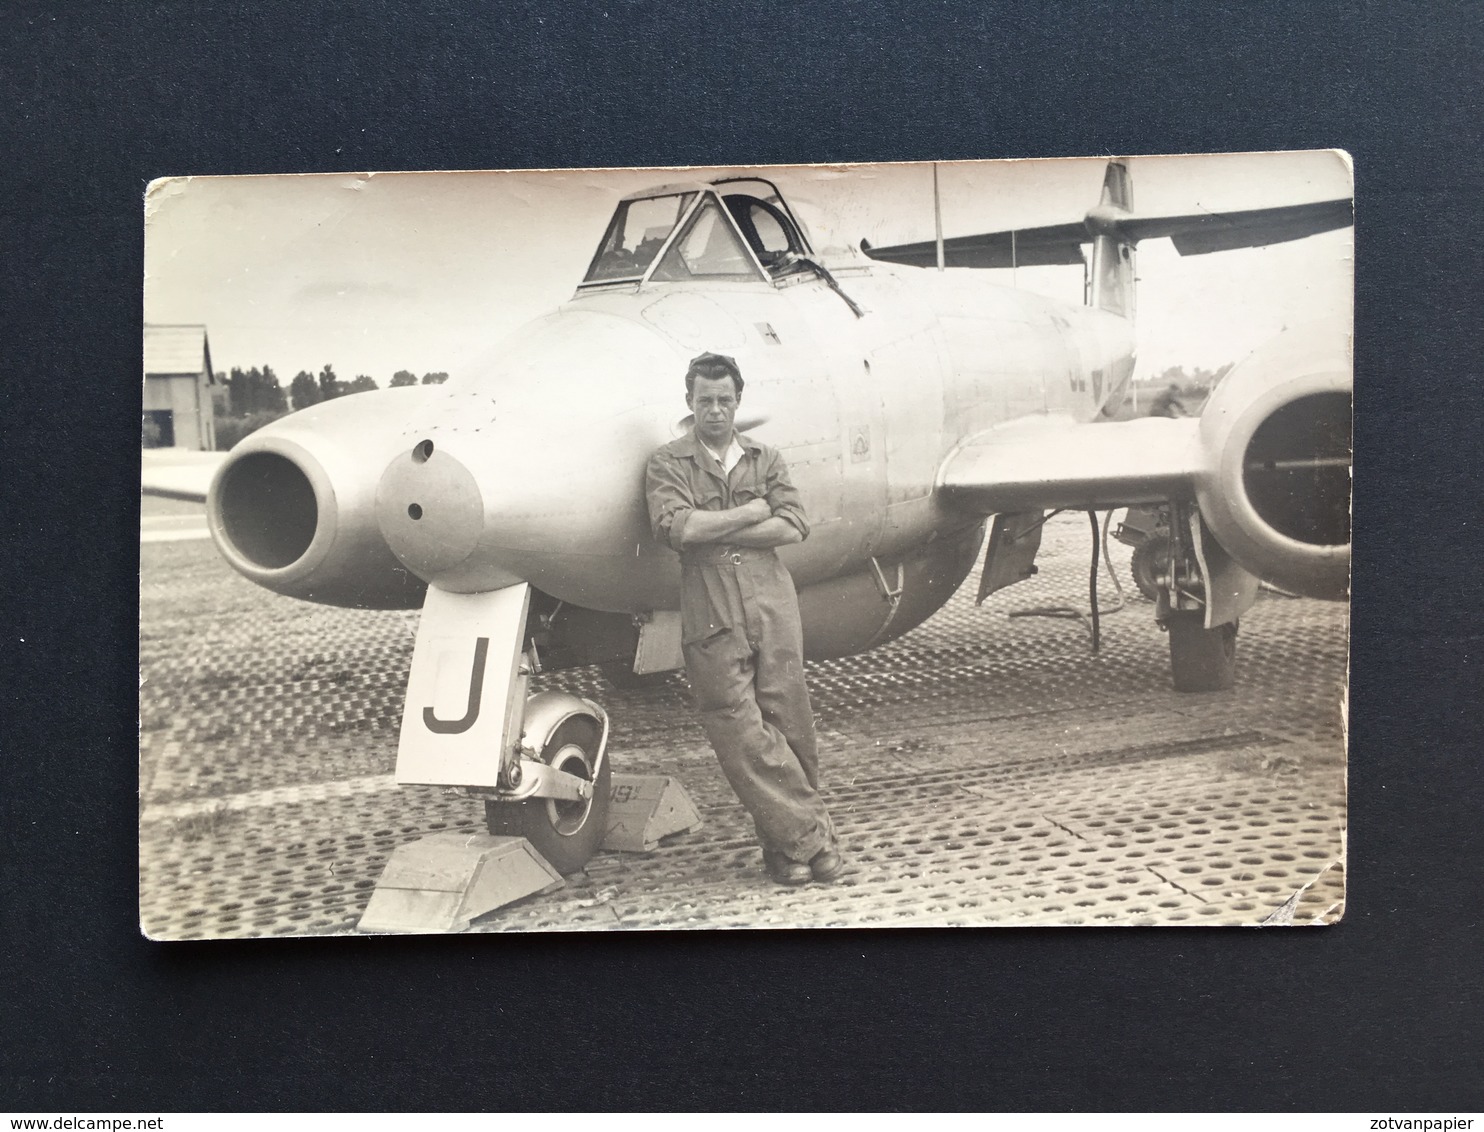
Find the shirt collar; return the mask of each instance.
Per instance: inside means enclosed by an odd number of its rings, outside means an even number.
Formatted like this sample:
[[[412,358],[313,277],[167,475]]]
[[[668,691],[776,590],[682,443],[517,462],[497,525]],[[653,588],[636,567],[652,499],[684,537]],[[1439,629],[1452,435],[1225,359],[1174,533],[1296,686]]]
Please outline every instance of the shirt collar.
[[[683,438],[683,446],[681,454],[700,460],[703,454],[709,454],[704,443],[700,441],[693,427]],[[740,431],[734,430],[733,439],[744,451],[756,454],[762,450],[762,444]],[[724,447],[723,454],[727,451]]]

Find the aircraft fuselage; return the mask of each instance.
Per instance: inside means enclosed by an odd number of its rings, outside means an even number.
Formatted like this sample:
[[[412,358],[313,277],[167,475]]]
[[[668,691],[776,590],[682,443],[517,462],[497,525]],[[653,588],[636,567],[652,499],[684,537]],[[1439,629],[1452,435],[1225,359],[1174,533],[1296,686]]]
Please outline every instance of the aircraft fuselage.
[[[814,526],[808,541],[781,551],[801,592],[897,558],[953,533],[979,531],[982,519],[946,510],[933,493],[941,463],[964,437],[1038,413],[1090,420],[1123,396],[1134,363],[1132,327],[1117,316],[994,285],[972,271],[937,272],[872,265],[834,270],[840,286],[865,313],[861,318],[813,274],[773,282],[648,283],[583,294],[516,333],[490,368],[444,387],[436,401],[410,416],[401,431],[402,449],[377,491],[377,516],[390,547],[417,574],[447,591],[478,592],[524,581],[565,602],[596,610],[639,614],[678,606],[679,562],[650,537],[643,493],[644,467],[652,450],[690,428],[682,378],[689,358],[706,349],[736,356],[746,381],[737,426],[782,451]]]

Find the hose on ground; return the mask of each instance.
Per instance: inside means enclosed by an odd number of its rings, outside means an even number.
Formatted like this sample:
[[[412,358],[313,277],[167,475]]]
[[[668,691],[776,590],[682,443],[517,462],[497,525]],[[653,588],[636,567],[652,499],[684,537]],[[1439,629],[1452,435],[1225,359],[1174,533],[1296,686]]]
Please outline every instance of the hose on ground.
[[[1103,616],[1121,611],[1127,606],[1124,592],[1112,563],[1108,548],[1109,529],[1113,510],[1106,511],[1102,524],[1100,536],[1096,510],[1087,510],[1092,531],[1092,554],[1089,577],[1089,609],[1085,611],[1081,608],[1069,606],[1041,606],[1009,611],[1009,617],[1045,617],[1077,620],[1088,626],[1091,636],[1092,653],[1096,654],[1100,648],[1100,621]],[[1100,608],[1098,601],[1098,570],[1099,554],[1118,595],[1116,603],[1106,608]]]

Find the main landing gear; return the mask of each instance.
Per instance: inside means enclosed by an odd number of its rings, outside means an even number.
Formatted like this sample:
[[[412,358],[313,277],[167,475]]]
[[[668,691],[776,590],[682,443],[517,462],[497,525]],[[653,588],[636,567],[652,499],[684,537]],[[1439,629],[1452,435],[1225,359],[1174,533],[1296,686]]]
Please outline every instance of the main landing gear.
[[[1207,554],[1203,554],[1201,517],[1189,504],[1171,503],[1166,518],[1136,549],[1134,578],[1139,579],[1140,554],[1154,590],[1157,623],[1168,633],[1172,681],[1179,692],[1209,692],[1229,690],[1234,686],[1236,664],[1237,608],[1212,610],[1216,623],[1208,628]]]
[[[1235,684],[1237,624],[1231,623],[1205,629],[1203,611],[1171,611],[1165,623],[1168,633],[1172,677],[1175,690],[1182,692],[1204,692],[1228,690]]]
[[[1168,509],[1161,506],[1129,506],[1122,520],[1114,530],[1113,537],[1118,541],[1133,548],[1130,564],[1130,573],[1140,593],[1151,602],[1159,600],[1160,578],[1168,572],[1169,550]]]
[[[1136,586],[1142,595],[1150,601],[1157,601],[1159,596],[1159,578],[1168,572],[1168,548],[1166,540],[1147,540],[1134,549],[1130,563],[1130,571]]]

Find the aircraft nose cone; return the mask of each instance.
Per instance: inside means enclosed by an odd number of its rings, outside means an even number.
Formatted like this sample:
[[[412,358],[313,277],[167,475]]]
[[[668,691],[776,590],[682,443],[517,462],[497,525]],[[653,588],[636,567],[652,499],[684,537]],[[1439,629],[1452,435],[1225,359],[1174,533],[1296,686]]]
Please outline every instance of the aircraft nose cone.
[[[429,582],[461,564],[474,550],[482,533],[484,502],[476,480],[461,461],[438,448],[434,440],[424,439],[396,458],[387,467],[378,485],[376,506],[378,523],[389,548],[410,571]]]

